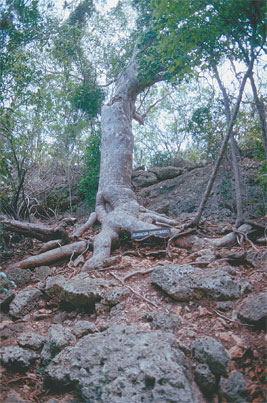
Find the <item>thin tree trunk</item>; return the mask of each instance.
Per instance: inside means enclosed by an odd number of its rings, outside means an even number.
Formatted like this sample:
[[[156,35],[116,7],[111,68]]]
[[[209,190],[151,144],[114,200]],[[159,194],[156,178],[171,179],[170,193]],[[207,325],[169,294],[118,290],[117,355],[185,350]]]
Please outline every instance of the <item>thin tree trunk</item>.
[[[236,221],[235,225],[238,227],[243,221],[243,204],[241,188],[241,180],[239,167],[237,155],[237,145],[234,137],[234,133],[232,129],[230,136],[231,151],[232,159],[232,163],[234,175],[235,189],[235,194],[237,214]],[[220,78],[216,67],[214,67],[215,75],[223,96],[224,102],[225,113],[227,122],[227,126],[229,127],[231,120],[230,104],[226,90]]]
[[[259,98],[256,86],[253,75],[252,71],[249,76],[254,98],[256,105],[258,111],[261,128],[263,141],[263,145],[265,152],[266,158],[267,160],[267,132],[265,112],[264,101]]]
[[[235,120],[237,116],[242,98],[245,85],[248,78],[251,72],[253,67],[254,59],[252,59],[244,76],[240,87],[238,96],[233,112],[227,131],[226,135],[220,149],[213,171],[211,175],[204,194],[200,205],[198,209],[197,214],[193,221],[190,224],[190,226],[194,226],[198,225],[211,191],[218,171],[221,162],[225,151],[234,126]]]

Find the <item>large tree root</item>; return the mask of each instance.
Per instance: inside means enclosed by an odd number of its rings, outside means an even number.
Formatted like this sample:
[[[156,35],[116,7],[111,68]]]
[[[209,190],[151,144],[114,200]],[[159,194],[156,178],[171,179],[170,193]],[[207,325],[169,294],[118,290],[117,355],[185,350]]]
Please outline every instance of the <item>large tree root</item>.
[[[169,219],[169,218],[146,209],[138,204],[135,198],[133,191],[126,187],[118,186],[111,186],[112,190],[107,188],[104,192],[98,194],[96,210],[98,220],[101,222],[102,226],[100,233],[96,235],[94,243],[94,252],[92,258],[85,263],[82,271],[86,271],[97,268],[102,267],[103,263],[110,255],[112,247],[118,244],[120,234],[124,232],[129,234],[135,231],[156,229],[160,226],[165,226],[176,225],[177,221]]]
[[[30,257],[21,261],[14,266],[17,268],[24,269],[28,269],[36,267],[53,263],[59,261],[63,259],[70,258],[82,254],[88,247],[87,242],[83,241],[79,241],[68,245],[65,245],[56,249],[50,250],[35,256]]]

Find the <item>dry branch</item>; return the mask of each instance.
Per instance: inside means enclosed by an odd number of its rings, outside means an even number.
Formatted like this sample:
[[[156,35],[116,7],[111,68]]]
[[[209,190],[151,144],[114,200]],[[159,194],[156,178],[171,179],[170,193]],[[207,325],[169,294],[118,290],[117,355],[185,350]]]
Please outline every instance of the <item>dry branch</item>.
[[[88,246],[86,241],[80,241],[71,244],[60,247],[56,249],[51,250],[35,256],[32,256],[21,261],[16,265],[16,268],[26,269],[31,268],[38,267],[38,266],[50,264],[60,260],[70,258],[71,256],[78,255],[84,252]]]
[[[148,303],[152,305],[157,308],[158,308],[156,304],[149,300],[145,297],[140,294],[134,290],[129,286],[124,284],[124,281],[115,275],[114,273],[110,272],[111,275],[116,279],[123,285],[126,287],[134,294]]]
[[[5,216],[1,215],[0,218],[0,223],[4,226],[6,230],[18,233],[27,237],[35,238],[41,241],[45,241],[56,240],[61,239],[64,244],[69,242],[70,240],[65,228],[63,225],[60,225],[49,227],[42,224],[35,224],[6,218]]]

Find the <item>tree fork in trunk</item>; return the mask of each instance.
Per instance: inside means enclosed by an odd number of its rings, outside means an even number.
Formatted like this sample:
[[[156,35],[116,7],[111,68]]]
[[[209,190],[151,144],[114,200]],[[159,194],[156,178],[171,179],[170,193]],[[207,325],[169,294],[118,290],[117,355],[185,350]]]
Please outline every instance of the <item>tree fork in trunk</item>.
[[[145,84],[137,75],[137,65],[134,56],[128,66],[120,76],[117,81],[114,95],[109,103],[102,107],[101,121],[102,129],[100,174],[99,185],[96,201],[96,213],[97,219],[101,224],[101,232],[95,237],[94,246],[94,252],[92,258],[86,262],[83,268],[84,271],[102,266],[104,260],[110,256],[111,248],[118,243],[120,233],[124,231],[128,233],[139,230],[157,229],[159,227],[152,223],[166,223],[166,218],[156,214],[144,210],[137,201],[134,193],[131,189],[132,161],[134,141],[132,130],[132,120],[135,116],[135,103],[137,95],[143,90],[157,81],[155,80]]]
[[[212,189],[219,167],[226,149],[227,144],[232,133],[236,118],[238,113],[244,90],[247,79],[251,73],[253,67],[254,59],[252,59],[243,78],[239,91],[238,97],[233,112],[227,131],[226,135],[220,149],[213,171],[211,175],[204,194],[196,216],[189,225],[191,227],[197,226],[199,223],[206,204]]]

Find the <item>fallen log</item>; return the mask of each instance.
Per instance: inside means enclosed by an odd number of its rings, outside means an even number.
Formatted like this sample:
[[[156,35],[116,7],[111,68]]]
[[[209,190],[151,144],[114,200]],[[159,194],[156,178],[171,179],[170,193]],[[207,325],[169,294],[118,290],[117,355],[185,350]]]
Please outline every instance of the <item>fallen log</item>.
[[[41,254],[27,258],[19,262],[15,266],[15,268],[28,269],[44,265],[47,265],[55,262],[61,260],[73,257],[83,253],[88,247],[88,243],[84,241],[80,241],[71,244],[62,246],[56,249],[50,250]]]
[[[0,214],[0,225],[3,225],[5,229],[9,231],[18,233],[27,237],[35,238],[41,241],[47,241],[61,239],[64,245],[65,244],[71,241],[68,235],[64,226],[60,225],[49,227],[42,224],[37,224],[21,221],[10,219]]]

